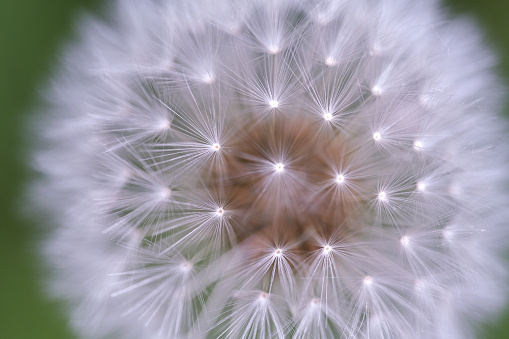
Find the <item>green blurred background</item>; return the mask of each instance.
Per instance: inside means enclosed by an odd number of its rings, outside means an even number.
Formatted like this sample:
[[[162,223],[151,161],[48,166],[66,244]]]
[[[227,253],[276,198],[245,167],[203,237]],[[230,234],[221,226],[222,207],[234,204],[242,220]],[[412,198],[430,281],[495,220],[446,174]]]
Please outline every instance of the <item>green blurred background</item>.
[[[24,164],[27,155],[25,151],[34,140],[27,133],[24,127],[36,102],[37,92],[44,84],[56,65],[57,56],[64,42],[72,38],[73,19],[82,10],[96,10],[101,6],[98,0],[0,0],[0,338],[9,339],[61,339],[74,338],[67,324],[66,315],[57,303],[45,298],[40,287],[40,269],[35,240],[36,228],[19,216],[20,207],[24,202],[21,194],[27,178],[27,171]],[[500,72],[509,85],[509,0],[447,0],[446,4],[454,12],[472,16],[480,23],[489,43],[500,56]],[[509,310],[499,318],[479,329],[480,338],[498,339],[509,338]],[[509,100],[506,111],[509,118]]]

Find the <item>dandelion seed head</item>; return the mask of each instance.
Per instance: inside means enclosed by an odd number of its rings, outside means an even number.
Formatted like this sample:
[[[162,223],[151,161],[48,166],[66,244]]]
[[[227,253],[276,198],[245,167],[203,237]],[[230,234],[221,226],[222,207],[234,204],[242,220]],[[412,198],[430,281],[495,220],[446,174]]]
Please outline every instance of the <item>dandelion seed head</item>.
[[[508,150],[504,148],[506,124],[497,114],[502,106],[501,86],[491,70],[494,59],[470,23],[441,16],[435,1],[256,0],[184,1],[113,1],[114,15],[83,19],[76,43],[68,47],[47,96],[48,106],[32,134],[41,139],[32,157],[33,166],[40,174],[30,195],[53,227],[44,245],[44,255],[53,269],[52,294],[69,300],[74,326],[80,336],[94,338],[269,338],[290,339],[347,337],[352,338],[471,338],[477,325],[499,311],[505,302],[507,269],[503,255],[509,244]]]
[[[430,103],[432,99],[430,95],[426,93],[427,94],[422,94],[419,99],[420,104],[425,107]]]

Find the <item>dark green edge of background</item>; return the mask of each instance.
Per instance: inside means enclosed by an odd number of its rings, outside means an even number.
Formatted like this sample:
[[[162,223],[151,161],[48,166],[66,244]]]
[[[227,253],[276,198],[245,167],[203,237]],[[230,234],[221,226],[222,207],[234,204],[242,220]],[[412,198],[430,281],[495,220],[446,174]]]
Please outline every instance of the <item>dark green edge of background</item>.
[[[20,207],[23,203],[23,186],[29,176],[25,164],[27,146],[33,141],[27,133],[26,124],[37,100],[37,92],[50,75],[64,42],[73,38],[72,31],[75,16],[84,10],[97,10],[100,5],[98,0],[0,0],[0,339],[61,339],[75,338],[68,326],[68,318],[61,304],[46,298],[42,292],[41,269],[36,247],[37,229],[24,218],[20,217]],[[477,20],[487,37],[488,43],[500,56],[500,73],[509,85],[509,2],[501,0],[448,0],[445,5],[457,13],[465,13]],[[479,338],[496,339],[509,338],[509,309],[499,318],[479,329]],[[509,99],[505,113],[509,118]]]

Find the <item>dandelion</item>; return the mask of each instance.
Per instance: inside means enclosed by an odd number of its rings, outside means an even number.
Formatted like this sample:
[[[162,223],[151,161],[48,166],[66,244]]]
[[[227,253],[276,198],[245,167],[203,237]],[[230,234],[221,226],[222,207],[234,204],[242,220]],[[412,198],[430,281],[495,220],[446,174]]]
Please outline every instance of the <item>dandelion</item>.
[[[507,191],[508,155],[504,143],[504,123],[497,115],[501,100],[500,84],[491,71],[493,58],[470,23],[443,17],[434,1],[376,0],[294,0],[155,1],[114,1],[105,19],[83,18],[79,42],[69,47],[47,95],[49,108],[34,127],[41,141],[32,164],[41,174],[32,193],[34,203],[50,216],[52,230],[44,244],[44,254],[53,273],[51,288],[53,295],[69,300],[72,324],[82,338],[472,338],[476,324],[496,314],[505,304],[506,267],[503,258],[509,213]]]

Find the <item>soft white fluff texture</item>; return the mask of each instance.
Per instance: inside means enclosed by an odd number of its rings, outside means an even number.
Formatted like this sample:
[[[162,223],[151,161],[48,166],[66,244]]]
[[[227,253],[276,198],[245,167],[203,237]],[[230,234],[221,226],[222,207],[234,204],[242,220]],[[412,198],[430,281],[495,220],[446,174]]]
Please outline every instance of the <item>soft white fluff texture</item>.
[[[42,249],[51,270],[51,292],[69,301],[72,323],[79,335],[89,338],[474,338],[476,325],[498,313],[505,303],[506,265],[502,256],[507,244],[509,212],[506,186],[509,171],[504,121],[500,117],[502,87],[491,69],[496,62],[471,22],[443,17],[436,1],[370,0],[292,0],[148,1],[113,1],[103,18],[86,17],[80,21],[78,42],[69,45],[46,96],[49,107],[42,112],[34,129],[41,142],[34,154],[33,166],[41,174],[31,195],[53,227]],[[267,198],[289,213],[304,214],[326,193],[332,209],[356,211],[348,214],[332,213],[335,232],[304,234],[299,239],[241,238],[239,230],[253,218],[249,205],[229,210],[230,198],[210,189],[211,167],[226,171],[228,155],[236,151],[230,144],[248,126],[264,126],[276,116],[280,119],[312,121],[306,133],[339,135],[343,151],[322,156],[326,182],[311,182],[292,156],[299,150],[286,139],[265,143],[240,176],[259,178],[251,197],[255,203]],[[299,248],[302,241],[315,247]]]

